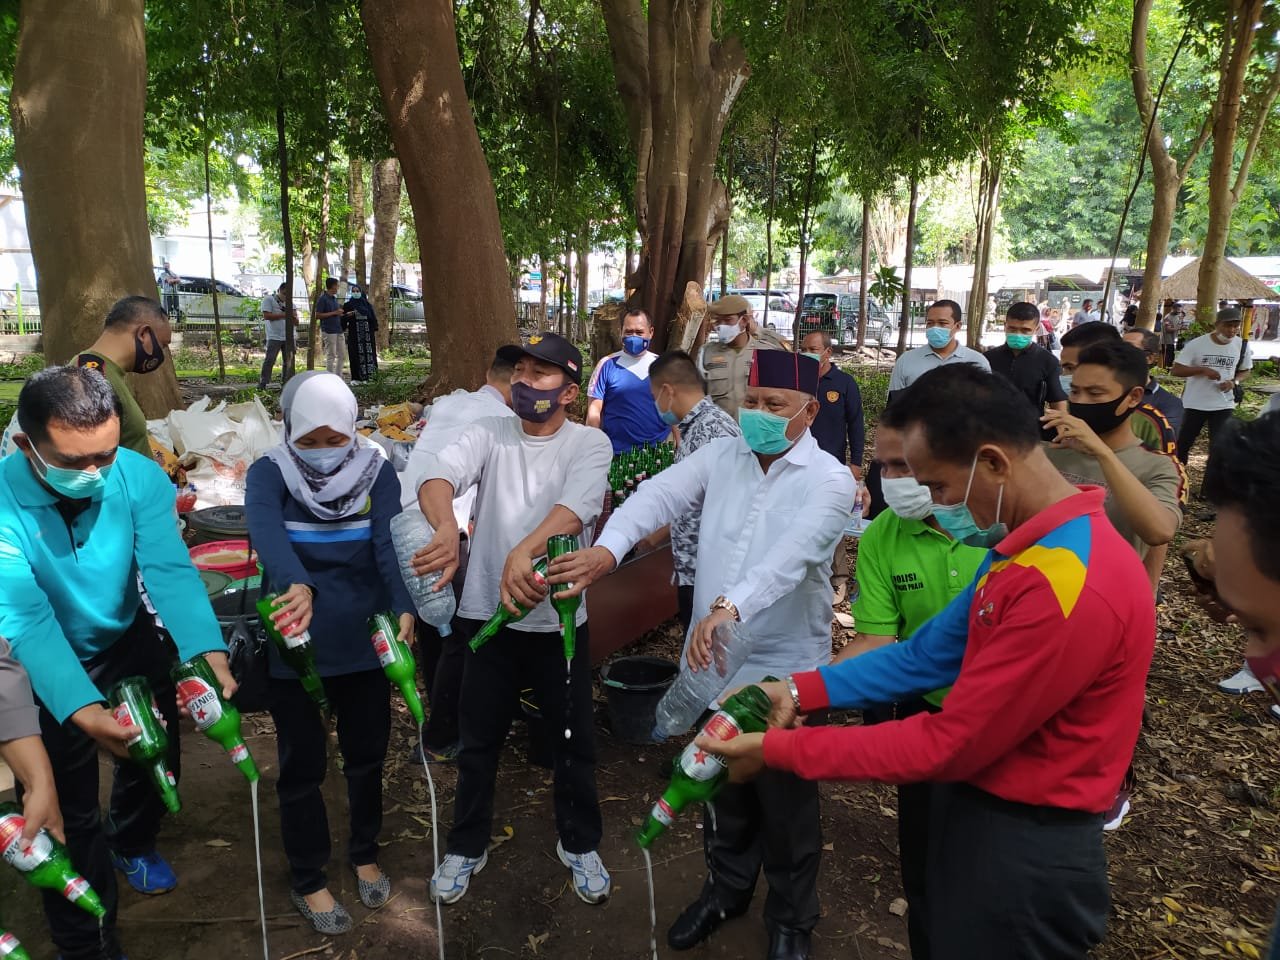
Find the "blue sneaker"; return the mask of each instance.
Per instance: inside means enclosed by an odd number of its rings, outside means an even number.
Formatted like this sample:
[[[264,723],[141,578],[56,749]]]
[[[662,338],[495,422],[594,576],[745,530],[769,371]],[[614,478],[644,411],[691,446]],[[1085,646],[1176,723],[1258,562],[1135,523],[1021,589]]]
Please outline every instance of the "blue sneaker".
[[[433,875],[430,882],[430,894],[432,899],[444,904],[451,904],[462,898],[468,890],[471,877],[481,871],[487,863],[487,850],[478,859],[455,854],[446,855]]]
[[[140,856],[126,857],[113,853],[111,857],[114,867],[121,872],[128,883],[134,890],[142,894],[152,896],[165,894],[176,887],[177,879],[170,865],[155,851]]]
[[[607,899],[611,891],[611,878],[596,851],[579,854],[568,854],[558,840],[557,845],[557,854],[561,862],[571,870],[574,890],[579,898],[589,904],[598,904]]]

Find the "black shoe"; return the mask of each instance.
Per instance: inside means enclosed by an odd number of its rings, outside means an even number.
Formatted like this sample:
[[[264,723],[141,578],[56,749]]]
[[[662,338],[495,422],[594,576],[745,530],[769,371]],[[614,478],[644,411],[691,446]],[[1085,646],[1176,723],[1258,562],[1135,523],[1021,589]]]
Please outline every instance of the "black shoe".
[[[705,892],[681,914],[668,930],[667,942],[674,950],[687,950],[704,941],[725,921],[741,915],[747,910],[747,903],[736,905],[725,905],[715,891]]]
[[[811,945],[811,932],[780,926],[771,929],[769,951],[767,955],[768,960],[809,960]]]

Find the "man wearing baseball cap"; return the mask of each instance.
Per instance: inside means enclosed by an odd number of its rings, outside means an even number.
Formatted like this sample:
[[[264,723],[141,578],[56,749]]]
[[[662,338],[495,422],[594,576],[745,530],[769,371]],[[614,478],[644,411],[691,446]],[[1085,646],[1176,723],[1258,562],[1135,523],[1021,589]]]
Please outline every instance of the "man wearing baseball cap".
[[[459,567],[459,530],[453,507],[454,494],[478,484],[467,576],[458,602],[457,633],[468,641],[498,608],[529,614],[509,624],[476,651],[466,650],[459,710],[460,747],[454,821],[444,856],[430,883],[432,897],[449,904],[465,895],[471,878],[485,867],[491,830],[497,765],[510,720],[510,709],[524,687],[531,686],[540,704],[568,704],[565,736],[553,738],[557,856],[570,870],[575,893],[587,903],[598,904],[609,896],[611,880],[597,852],[602,830],[596,785],[590,649],[585,601],[577,614],[578,643],[569,670],[568,687],[557,613],[547,601],[545,580],[533,570],[534,561],[546,554],[547,538],[559,534],[579,535],[588,543],[605,494],[613,447],[604,432],[568,420],[567,411],[580,392],[582,358],[576,346],[554,333],[534,334],[525,345],[501,347],[497,357],[514,362],[510,403],[516,416],[477,419],[448,447],[428,457],[418,501],[436,535],[413,559],[418,575],[441,571],[441,586],[450,583]]]
[[[735,417],[747,392],[748,376],[755,350],[776,349],[786,346],[776,336],[759,331],[753,319],[751,304],[741,295],[731,294],[719,298],[707,306],[707,320],[711,334],[701,353],[700,366],[707,383],[708,395],[729,415]]]
[[[856,485],[848,468],[818,446],[810,430],[818,411],[819,364],[811,356],[762,348],[754,353],[744,402],[737,414],[743,435],[713,439],[675,465],[644,482],[612,516],[597,545],[559,558],[548,569],[550,583],[571,582],[576,592],[610,572],[641,538],[700,505],[701,511],[694,582],[694,621],[686,637],[684,670],[712,669],[712,633],[718,625],[737,620],[754,640],[746,663],[735,676],[723,678],[726,690],[784,674],[799,665],[826,666],[831,660],[830,570],[834,546],[849,518]],[[822,847],[817,786],[786,772],[744,785],[726,784],[716,796],[714,818],[705,822],[704,843],[709,872],[700,894],[669,927],[668,943],[679,951],[705,941],[723,922],[746,913],[762,871],[769,887],[763,912],[770,945],[759,955],[771,960],[806,960],[820,909],[816,884]]]

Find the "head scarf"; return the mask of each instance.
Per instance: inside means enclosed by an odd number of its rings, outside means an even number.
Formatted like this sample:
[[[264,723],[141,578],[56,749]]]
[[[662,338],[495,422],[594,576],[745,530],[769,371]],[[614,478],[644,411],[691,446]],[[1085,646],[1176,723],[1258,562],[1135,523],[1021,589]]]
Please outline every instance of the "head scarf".
[[[291,392],[282,393],[282,408],[285,425],[285,440],[266,454],[277,466],[291,495],[321,520],[341,520],[358,514],[365,508],[369,493],[382,465],[382,458],[374,451],[356,443],[357,403],[348,386],[337,375],[315,371],[313,376],[308,376]],[[294,445],[298,439],[322,426],[353,438],[346,457],[332,474],[322,474],[299,457]]]

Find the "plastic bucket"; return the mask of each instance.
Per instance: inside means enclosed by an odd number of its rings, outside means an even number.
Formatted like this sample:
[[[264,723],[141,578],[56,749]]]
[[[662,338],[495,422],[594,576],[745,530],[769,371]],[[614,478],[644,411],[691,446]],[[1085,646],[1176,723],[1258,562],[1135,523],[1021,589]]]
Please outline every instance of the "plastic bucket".
[[[214,571],[225,574],[235,580],[253,576],[258,573],[256,552],[250,553],[248,541],[243,539],[236,540],[224,540],[201,544],[190,548],[189,555],[197,569]]]
[[[629,656],[616,659],[601,668],[601,678],[605,689],[610,727],[615,738],[629,744],[644,745],[653,743],[656,706],[678,675],[678,666],[669,660],[648,656]]]

